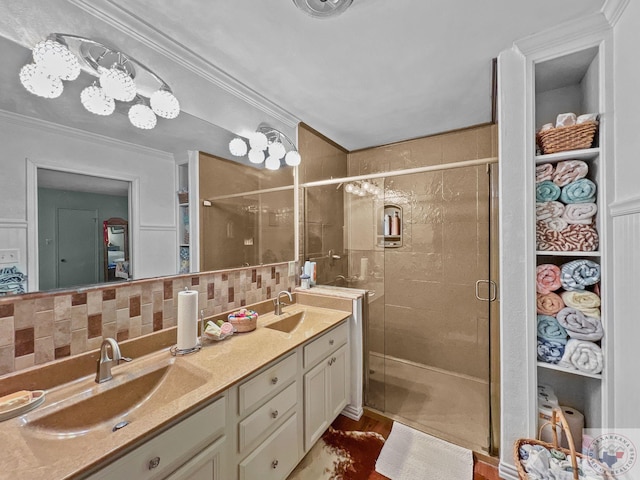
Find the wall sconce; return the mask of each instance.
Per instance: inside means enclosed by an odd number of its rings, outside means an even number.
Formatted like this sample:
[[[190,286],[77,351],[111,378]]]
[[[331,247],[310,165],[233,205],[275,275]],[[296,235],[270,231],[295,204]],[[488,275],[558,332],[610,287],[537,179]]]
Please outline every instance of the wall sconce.
[[[301,157],[294,144],[286,135],[272,127],[265,124],[261,124],[256,131],[249,135],[247,141],[239,137],[233,138],[229,144],[230,153],[235,156],[242,156],[247,155],[250,162],[257,165],[264,163],[266,168],[272,170],[277,170],[281,165],[281,160],[283,157],[287,166],[298,166],[301,162]]]
[[[127,108],[130,123],[140,129],[153,129],[157,122],[157,116],[168,119],[176,118],[180,111],[180,105],[170,88],[158,75],[128,55],[97,42],[83,37],[67,34],[53,33],[45,40],[37,44],[32,50],[34,63],[26,64],[20,71],[20,82],[30,93],[46,98],[57,98],[62,94],[64,87],[62,81],[74,81],[83,70],[98,79],[81,91],[80,102],[89,112],[104,116],[112,114],[116,108],[116,100]]]
[[[347,183],[344,188],[346,193],[348,193],[359,196],[373,195],[374,196],[380,196],[382,192],[382,189],[374,183],[366,181],[356,182]]]

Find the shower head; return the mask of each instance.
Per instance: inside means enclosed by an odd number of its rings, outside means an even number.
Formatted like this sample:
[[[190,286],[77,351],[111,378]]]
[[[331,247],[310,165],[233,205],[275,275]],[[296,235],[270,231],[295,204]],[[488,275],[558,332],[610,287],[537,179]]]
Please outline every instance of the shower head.
[[[293,0],[294,4],[300,9],[309,15],[315,18],[327,18],[336,16],[342,13],[351,5],[353,0]]]

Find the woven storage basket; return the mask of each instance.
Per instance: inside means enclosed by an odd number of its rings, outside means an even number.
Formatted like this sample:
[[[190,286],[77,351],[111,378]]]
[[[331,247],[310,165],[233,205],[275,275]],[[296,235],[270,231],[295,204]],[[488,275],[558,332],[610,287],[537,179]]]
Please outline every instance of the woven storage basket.
[[[538,132],[537,137],[537,142],[543,154],[549,154],[571,150],[590,148],[592,144],[597,129],[598,121],[590,121],[580,124],[554,128],[544,131]]]
[[[257,324],[258,314],[254,312],[255,314],[250,317],[245,317],[235,318],[231,315],[229,315],[228,320],[234,327],[237,332],[242,333],[252,331],[256,329]]]
[[[188,203],[189,199],[189,193],[187,192],[179,192],[177,193],[178,197],[178,200],[180,204],[184,204]]]
[[[553,444],[539,440],[529,439],[518,439],[514,444],[514,459],[520,480],[528,480],[529,477],[521,461],[519,451],[521,446],[526,444],[542,446],[549,450],[557,450],[563,452],[570,459],[573,469],[573,480],[579,480],[579,476],[577,462],[577,458],[587,459],[591,463],[598,466],[602,471],[601,478],[604,480],[615,480],[615,477],[612,475],[608,466],[591,457],[576,452],[573,438],[566,419],[562,411],[558,408],[553,408],[551,421],[542,425],[540,429],[540,435],[545,427],[549,426],[552,428]],[[569,449],[564,448],[559,446],[557,430],[556,426],[559,421],[568,443]]]

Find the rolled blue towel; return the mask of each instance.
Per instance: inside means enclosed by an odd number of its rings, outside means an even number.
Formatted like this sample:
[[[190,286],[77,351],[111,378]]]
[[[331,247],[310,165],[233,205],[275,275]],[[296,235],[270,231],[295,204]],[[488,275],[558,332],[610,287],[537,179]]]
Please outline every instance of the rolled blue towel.
[[[560,278],[562,286],[565,290],[576,291],[585,290],[586,286],[594,285],[600,281],[601,273],[599,264],[590,260],[584,259],[577,259],[562,265]]]
[[[560,199],[564,204],[585,203],[594,203],[596,200],[596,185],[590,180],[586,178],[582,178],[568,184],[562,188],[560,195]]]
[[[561,193],[561,188],[553,182],[549,180],[547,180],[536,184],[536,202],[544,202],[555,201],[560,197]]]
[[[547,315],[537,315],[537,336],[542,339],[545,340],[559,343],[563,345],[567,343],[568,334],[566,330],[558,321],[555,317]]]
[[[553,364],[557,364],[562,358],[564,354],[565,349],[565,345],[559,342],[546,340],[542,338],[538,337],[537,342],[537,356],[540,361],[547,363]]]

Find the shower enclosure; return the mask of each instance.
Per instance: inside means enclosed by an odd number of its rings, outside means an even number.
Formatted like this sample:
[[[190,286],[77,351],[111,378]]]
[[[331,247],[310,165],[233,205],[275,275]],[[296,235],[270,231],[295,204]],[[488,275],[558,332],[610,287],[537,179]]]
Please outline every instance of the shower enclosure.
[[[340,212],[342,244],[332,249],[333,260],[327,253],[329,245],[321,243],[323,227],[304,225],[321,234],[315,250],[322,251],[318,261],[331,262],[330,273],[322,278],[322,283],[366,289],[369,293],[368,321],[365,325],[365,405],[405,424],[476,451],[492,453],[497,441],[494,421],[498,416],[498,328],[496,239],[497,163],[469,161],[345,179],[340,183],[305,188],[305,216],[309,211],[315,224],[322,223],[322,203],[330,194],[332,206],[326,213],[328,223],[336,215],[336,195],[342,200],[344,214]],[[327,229],[338,244],[336,228]]]

